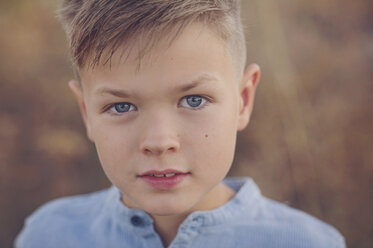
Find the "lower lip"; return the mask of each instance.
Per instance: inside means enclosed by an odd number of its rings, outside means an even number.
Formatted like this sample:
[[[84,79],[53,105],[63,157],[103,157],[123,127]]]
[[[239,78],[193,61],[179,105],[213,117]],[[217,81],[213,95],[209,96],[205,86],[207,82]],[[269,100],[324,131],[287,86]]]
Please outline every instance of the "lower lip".
[[[174,187],[182,182],[188,174],[180,174],[170,177],[164,177],[144,176],[139,177],[144,180],[147,184],[156,189],[165,190]]]

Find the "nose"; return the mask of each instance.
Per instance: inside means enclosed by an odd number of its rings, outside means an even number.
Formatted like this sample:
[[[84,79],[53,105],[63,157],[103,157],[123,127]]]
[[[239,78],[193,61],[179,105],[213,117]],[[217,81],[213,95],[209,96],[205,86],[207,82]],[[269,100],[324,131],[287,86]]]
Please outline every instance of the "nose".
[[[148,155],[160,155],[168,153],[173,153],[179,150],[180,146],[179,139],[177,132],[173,123],[163,116],[159,115],[145,121],[143,124],[144,126],[142,139],[140,145],[140,149],[143,154]]]

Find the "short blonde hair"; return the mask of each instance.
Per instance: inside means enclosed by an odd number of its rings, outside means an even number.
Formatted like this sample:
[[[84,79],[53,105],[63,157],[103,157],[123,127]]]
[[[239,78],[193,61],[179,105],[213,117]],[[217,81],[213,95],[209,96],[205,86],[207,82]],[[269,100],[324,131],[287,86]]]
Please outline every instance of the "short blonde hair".
[[[227,42],[228,48],[239,71],[243,71],[246,60],[246,44],[240,14],[240,0],[174,0],[170,1],[164,0],[63,0],[59,13],[59,18],[67,34],[73,65],[79,68],[92,67],[99,64],[104,65],[111,61],[113,54],[121,47],[128,48],[129,44],[139,38],[146,41],[138,57],[140,59],[161,40],[166,38],[172,41],[189,24],[195,22],[201,22],[207,25],[222,39]]]

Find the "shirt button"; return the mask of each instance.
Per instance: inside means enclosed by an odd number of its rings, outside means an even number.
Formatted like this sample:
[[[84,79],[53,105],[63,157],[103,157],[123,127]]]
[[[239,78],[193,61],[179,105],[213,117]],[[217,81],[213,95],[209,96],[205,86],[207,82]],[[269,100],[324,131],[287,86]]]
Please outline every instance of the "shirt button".
[[[198,216],[196,217],[195,217],[191,220],[195,222],[196,222],[202,219],[202,217]]]
[[[135,226],[140,226],[142,224],[142,220],[139,216],[135,215],[136,216],[132,216],[131,219],[131,223]]]

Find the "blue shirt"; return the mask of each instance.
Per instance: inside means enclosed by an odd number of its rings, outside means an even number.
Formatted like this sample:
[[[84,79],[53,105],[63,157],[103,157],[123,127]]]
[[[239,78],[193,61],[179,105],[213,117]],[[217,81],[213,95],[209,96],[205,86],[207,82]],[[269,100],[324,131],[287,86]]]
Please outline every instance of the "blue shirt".
[[[303,212],[291,208],[285,205],[263,197],[255,183],[250,178],[236,178],[223,181],[236,192],[235,197],[227,203],[220,207],[209,211],[199,211],[191,213],[180,226],[177,234],[169,247],[176,248],[192,247],[197,248],[238,248],[242,247],[291,248],[340,248],[345,247],[345,240],[338,231],[331,226]],[[155,231],[152,218],[142,210],[128,208],[120,200],[120,192],[115,186],[108,189],[86,195],[69,197],[55,200],[43,206],[26,219],[25,225],[15,242],[16,248],[97,248],[140,248],[144,247],[157,248],[163,247],[160,237]]]

